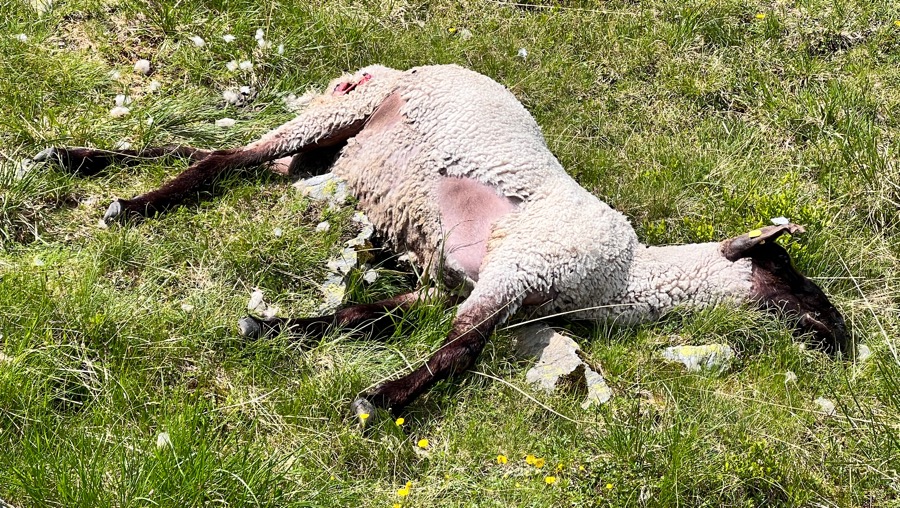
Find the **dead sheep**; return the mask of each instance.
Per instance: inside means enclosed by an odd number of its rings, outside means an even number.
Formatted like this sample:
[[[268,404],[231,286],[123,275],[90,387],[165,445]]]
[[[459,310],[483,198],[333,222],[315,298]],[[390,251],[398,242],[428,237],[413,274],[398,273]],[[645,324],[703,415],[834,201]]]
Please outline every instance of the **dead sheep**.
[[[469,370],[495,328],[524,306],[541,315],[569,313],[572,318],[636,323],[656,319],[678,306],[705,307],[725,301],[746,302],[788,317],[798,330],[832,353],[851,347],[844,320],[820,288],[794,268],[786,251],[774,241],[780,235],[803,230],[795,224],[772,226],[720,242],[662,247],[642,246],[627,218],[581,187],[550,152],[534,119],[506,88],[487,77],[455,65],[424,66],[402,71],[375,65],[333,81],[324,94],[316,96],[298,116],[245,147],[211,151],[185,147],[166,147],[112,152],[85,148],[50,148],[35,159],[54,160],[73,171],[91,175],[114,163],[135,163],[144,158],[175,154],[192,158],[192,166],[154,191],[112,202],[103,219],[108,222],[127,215],[148,216],[184,202],[224,170],[269,164],[274,171],[290,174],[308,158],[323,154],[336,154],[329,169],[346,182],[365,214],[398,251],[410,253],[414,261],[464,296],[444,345],[424,364],[406,376],[385,383],[360,396],[352,405],[358,413],[384,408],[398,412],[436,382]],[[285,330],[306,331],[329,325],[352,326],[399,308],[407,308],[420,299],[419,291],[373,304],[348,307],[328,316],[309,318],[242,319],[242,331],[250,335]]]

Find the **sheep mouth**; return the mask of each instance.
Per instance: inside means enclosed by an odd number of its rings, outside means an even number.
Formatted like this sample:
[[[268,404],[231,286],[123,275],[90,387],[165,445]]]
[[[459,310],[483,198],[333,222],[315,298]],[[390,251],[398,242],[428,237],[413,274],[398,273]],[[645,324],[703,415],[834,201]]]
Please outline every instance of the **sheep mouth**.
[[[350,81],[346,82],[342,82],[335,86],[332,92],[332,95],[337,96],[345,95],[356,89],[359,86],[369,81],[373,77],[367,73],[363,73],[362,77],[358,81],[354,82]]]

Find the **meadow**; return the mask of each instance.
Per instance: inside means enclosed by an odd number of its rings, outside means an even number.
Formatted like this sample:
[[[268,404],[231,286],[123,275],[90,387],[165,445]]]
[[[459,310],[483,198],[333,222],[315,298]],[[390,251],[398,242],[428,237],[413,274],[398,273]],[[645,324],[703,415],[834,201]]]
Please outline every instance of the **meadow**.
[[[388,0],[277,2],[238,0],[0,0],[0,507],[251,506],[319,507],[508,506],[900,506],[900,215],[900,5],[890,0],[675,1],[589,0]],[[148,220],[98,227],[109,201],[150,190],[188,165],[184,160],[151,161],[82,178],[52,165],[21,165],[46,146],[138,147],[174,143],[221,149],[246,143],[293,116],[285,100],[372,62],[397,68],[454,62],[486,74],[509,88],[536,117],[554,154],[581,184],[628,216],[644,243],[672,244],[725,239],[785,216],[807,228],[805,236],[783,240],[797,267],[820,285],[844,314],[856,344],[871,355],[833,358],[802,343],[785,322],[748,308],[725,305],[698,312],[679,311],[658,323],[629,327],[560,321],[552,323],[579,342],[589,360],[601,367],[615,395],[608,404],[584,411],[576,391],[537,392],[524,380],[529,364],[512,356],[513,329],[498,330],[471,373],[430,390],[404,413],[402,424],[381,414],[363,431],[348,407],[357,394],[376,382],[405,372],[439,347],[454,311],[427,305],[397,317],[396,332],[381,340],[363,340],[338,330],[321,337],[244,340],[235,327],[256,287],[286,315],[312,315],[319,308],[326,263],[357,230],[352,204],[335,210],[297,194],[288,180],[261,169],[226,176],[196,202]],[[727,343],[739,352],[733,367],[722,374],[688,372],[659,358],[669,345]],[[414,274],[384,266],[373,284],[352,273],[346,302],[369,302],[415,287]],[[231,105],[222,93],[252,86],[248,101]],[[150,60],[149,76],[133,69],[139,59]],[[833,413],[814,401],[822,397],[835,405]]]

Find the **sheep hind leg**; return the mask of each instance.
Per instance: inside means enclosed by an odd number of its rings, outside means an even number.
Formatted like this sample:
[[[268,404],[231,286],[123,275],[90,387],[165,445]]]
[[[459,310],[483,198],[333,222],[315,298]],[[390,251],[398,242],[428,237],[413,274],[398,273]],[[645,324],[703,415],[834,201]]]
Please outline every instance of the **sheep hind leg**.
[[[399,310],[407,310],[424,301],[431,301],[437,293],[432,290],[407,293],[369,304],[354,305],[339,310],[333,314],[307,318],[277,318],[261,319],[250,316],[243,317],[238,324],[241,335],[247,338],[255,338],[273,336],[286,331],[293,335],[323,336],[330,328],[356,328],[360,331],[372,331],[376,336],[393,329],[395,322],[390,313]],[[457,304],[459,300],[455,295],[436,300],[448,306]]]

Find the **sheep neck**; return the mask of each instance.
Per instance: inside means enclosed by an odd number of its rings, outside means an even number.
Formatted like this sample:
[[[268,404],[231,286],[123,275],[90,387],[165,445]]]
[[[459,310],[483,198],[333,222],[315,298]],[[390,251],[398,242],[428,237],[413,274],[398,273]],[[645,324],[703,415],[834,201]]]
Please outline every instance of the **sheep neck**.
[[[724,300],[747,301],[751,292],[751,263],[746,258],[732,263],[721,254],[720,243],[705,243],[673,246],[655,247],[639,246],[635,249],[625,290],[621,295],[620,301],[623,305],[615,307],[616,318],[631,322],[641,322],[657,319],[665,313],[679,306],[704,307],[713,305]]]

